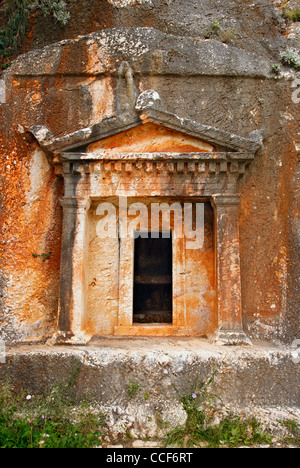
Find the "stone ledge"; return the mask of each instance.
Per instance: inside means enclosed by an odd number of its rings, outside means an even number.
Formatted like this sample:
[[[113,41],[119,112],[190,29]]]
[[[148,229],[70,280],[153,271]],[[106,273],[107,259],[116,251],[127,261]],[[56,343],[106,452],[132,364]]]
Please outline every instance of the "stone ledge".
[[[115,327],[115,331],[114,335],[117,336],[126,336],[124,337],[133,336],[165,337],[168,336],[184,336],[186,331],[178,327],[167,324],[142,324],[144,325],[120,326]]]
[[[300,419],[300,365],[293,362],[292,348],[278,347],[262,343],[254,343],[252,347],[242,346],[226,347],[210,344],[207,340],[196,338],[107,337],[95,339],[87,346],[46,346],[26,345],[6,350],[6,364],[0,364],[0,382],[9,378],[14,388],[28,391],[32,396],[45,391],[47,387],[74,375],[80,369],[74,388],[75,395],[79,397],[87,396],[107,415],[107,424],[118,434],[127,426],[135,438],[153,437],[157,435],[158,428],[156,423],[157,415],[172,426],[184,423],[186,415],[182,408],[177,392],[184,394],[193,393],[196,383],[207,381],[215,372],[215,380],[211,391],[219,395],[222,410],[228,407],[235,412],[248,411],[252,408],[259,408],[272,419],[272,408],[287,414],[292,414],[292,419]],[[134,398],[130,397],[129,386],[132,381],[139,383],[139,390]]]
[[[264,57],[223,43],[213,39],[203,40],[196,40],[192,37],[176,36],[164,33],[153,28],[143,27],[139,28],[117,28],[104,30],[85,36],[80,36],[75,39],[65,40],[28,53],[18,57],[13,63],[9,72],[16,76],[52,76],[57,74],[58,70],[61,76],[93,76],[102,75],[108,71],[116,72],[120,60],[130,60],[134,56],[134,71],[146,75],[151,74],[151,76],[169,74],[173,75],[196,76],[240,76],[252,78],[273,78],[271,71],[272,62]],[[84,49],[87,60],[70,60],[75,56],[80,56]],[[177,58],[170,61],[170,55]],[[159,66],[153,66],[159,61]]]
[[[6,363],[0,365],[0,381],[8,376],[16,386],[36,391],[42,391],[47,385],[71,375],[75,362],[80,363],[81,369],[75,391],[80,394],[88,390],[90,395],[106,404],[111,404],[119,399],[127,403],[126,386],[129,380],[134,379],[145,385],[145,391],[149,391],[163,399],[168,400],[173,385],[184,390],[196,379],[205,380],[216,370],[216,386],[222,389],[222,400],[245,405],[253,402],[263,405],[299,406],[300,402],[299,388],[300,382],[300,365],[293,362],[292,348],[278,347],[268,344],[254,343],[252,347],[247,346],[227,347],[211,344],[206,339],[178,337],[165,338],[155,337],[105,337],[92,340],[88,346],[49,346],[26,345],[6,350]]]

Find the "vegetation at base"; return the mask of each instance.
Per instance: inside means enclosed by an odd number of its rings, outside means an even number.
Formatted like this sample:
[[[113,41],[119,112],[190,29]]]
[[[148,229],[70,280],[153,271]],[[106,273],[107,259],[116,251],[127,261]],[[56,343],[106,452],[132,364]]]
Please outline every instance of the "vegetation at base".
[[[262,425],[254,418],[244,419],[240,416],[229,414],[217,423],[213,423],[215,412],[213,405],[214,400],[219,397],[208,390],[213,381],[214,377],[211,377],[206,383],[202,383],[200,386],[196,383],[191,391],[186,395],[181,394],[176,390],[179,395],[183,408],[187,415],[186,423],[173,429],[167,434],[166,441],[166,446],[186,447],[189,448],[203,446],[209,448],[247,446],[258,444],[270,444],[272,440],[271,435],[263,429]]]
[[[193,424],[190,420],[186,426],[179,427],[174,429],[168,434],[166,442],[167,446],[190,447],[188,448],[203,446],[210,448],[250,446],[257,444],[271,444],[272,440],[271,436],[262,429],[261,423],[254,418],[248,419],[244,419],[231,413],[218,424],[209,426],[206,425],[207,421],[201,412],[193,416]]]
[[[279,75],[281,71],[281,65],[279,64],[273,64],[272,67],[272,71],[275,75]]]
[[[110,430],[105,421],[105,416],[88,399],[78,402],[72,395],[75,384],[80,371],[80,364],[76,364],[75,370],[69,378],[50,387],[48,391],[42,395],[30,394],[25,391],[16,394],[9,381],[0,386],[0,448],[92,448],[105,445],[101,440],[107,440]],[[196,447],[207,448],[237,447],[244,446],[258,446],[262,444],[272,444],[272,436],[255,417],[245,418],[240,415],[229,413],[221,417],[220,413],[215,404],[218,396],[210,391],[210,386],[213,381],[213,377],[200,385],[196,382],[187,394],[182,394],[176,390],[187,416],[185,424],[171,429],[170,424],[164,421],[158,412],[155,416],[155,423],[160,433],[167,434],[161,442],[167,447],[190,448]],[[300,428],[297,422],[293,420],[278,421],[285,430],[286,434],[281,440],[282,444],[300,446]],[[130,428],[124,427],[125,438],[121,441],[127,447],[131,447],[133,440]],[[141,389],[141,385],[131,380],[134,397]]]
[[[17,395],[13,393],[11,386],[8,381],[0,387],[0,448],[90,448],[101,445],[102,430],[104,423],[104,417],[102,413],[90,408],[88,400],[79,403],[72,398],[71,393],[76,377],[75,373],[69,379],[54,386],[45,395],[28,395],[25,391]]]
[[[299,445],[300,447],[300,427],[296,421],[291,419],[287,419],[289,420],[279,421],[281,425],[285,427],[288,431],[288,435],[284,438],[284,442],[288,444],[292,444]]]
[[[137,382],[133,380],[131,380],[128,385],[128,394],[130,397],[131,398],[135,398],[140,390],[141,389],[141,385]]]
[[[282,9],[282,15],[284,19],[290,22],[299,22],[300,20],[300,8],[291,8],[284,6]]]
[[[70,18],[70,14],[68,11],[66,2],[63,0],[3,0],[1,14],[4,19],[4,21],[0,29],[0,57],[6,58],[11,56],[16,53],[21,42],[25,34],[27,26],[29,21],[30,15],[39,10],[45,17],[51,17],[62,25],[66,25]]]
[[[204,32],[204,38],[207,39],[217,39],[224,43],[228,44],[229,43],[233,40],[235,39],[235,30],[231,28],[227,29],[224,30],[221,26],[221,20],[218,19],[211,23],[211,24],[208,29]]]
[[[287,50],[281,53],[281,60],[284,65],[288,66],[297,70],[298,71],[300,71],[300,56],[297,50],[292,48],[288,48]]]

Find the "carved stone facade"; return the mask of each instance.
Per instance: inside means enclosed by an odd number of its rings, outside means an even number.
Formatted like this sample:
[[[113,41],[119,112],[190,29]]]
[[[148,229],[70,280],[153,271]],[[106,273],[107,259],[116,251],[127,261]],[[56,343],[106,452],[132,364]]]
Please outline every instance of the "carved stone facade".
[[[187,417],[177,393],[190,396],[196,383],[209,382],[215,374],[213,393],[222,398],[222,412],[253,416],[264,414],[274,428],[274,420],[299,420],[300,197],[300,126],[298,71],[280,64],[281,54],[291,48],[299,49],[298,22],[288,27],[280,12],[286,1],[139,0],[81,0],[74,3],[68,25],[63,28],[58,24],[45,28],[45,18],[36,16],[28,28],[25,54],[18,56],[0,77],[0,347],[4,344],[6,363],[0,363],[0,383],[9,380],[14,391],[27,389],[29,395],[48,394],[49,383],[76,379],[74,394],[83,399],[88,395],[106,417],[106,423],[118,442],[130,433],[134,438],[160,437],[162,419],[170,427],[181,427]],[[133,381],[141,386],[136,398],[130,398],[128,390]],[[199,245],[190,234],[196,232],[198,216],[201,224]]]
[[[246,139],[178,116],[164,110],[158,92],[148,90],[139,95],[136,104],[132,99],[132,73],[126,63],[127,74],[118,76],[119,87],[125,82],[122,107],[125,111],[90,128],[53,140],[49,136],[47,129],[33,127],[31,131],[48,154],[52,154],[57,174],[62,174],[65,184],[65,192],[61,202],[63,209],[63,225],[58,342],[85,343],[94,335],[173,336],[211,336],[218,342],[229,344],[250,344],[243,331],[242,318],[239,232],[238,212],[241,198],[237,191],[237,181],[242,177],[261,146],[256,133]],[[206,203],[214,209],[210,247],[196,249],[192,259],[186,247],[187,239],[174,236],[174,219],[172,229],[172,300],[173,310],[172,323],[137,324],[133,320],[134,258],[134,237],[131,231],[125,237],[120,234],[123,225],[128,232],[128,210],[121,210],[120,201],[114,204],[118,212],[117,239],[101,239],[91,255],[91,245],[97,236],[93,221],[95,206],[117,198],[134,203],[142,201],[148,205],[155,202]],[[161,221],[158,230],[162,231]]]
[[[297,294],[297,215],[290,223],[285,206],[296,206],[297,147],[292,136],[296,134],[296,111],[284,101],[271,101],[274,94],[287,96],[293,75],[286,70],[285,80],[274,77],[270,58],[224,44],[219,41],[176,36],[145,27],[110,29],[57,43],[19,57],[4,74],[5,101],[0,108],[4,129],[1,135],[2,161],[1,171],[3,236],[1,247],[2,274],[0,282],[3,315],[1,333],[6,342],[38,342],[87,343],[91,337],[109,335],[204,336],[220,343],[249,343],[249,339],[278,339],[287,342],[298,335]],[[172,226],[172,321],[142,324],[134,322],[134,248],[132,239],[122,239],[119,232],[115,240],[97,239],[98,206],[107,202],[115,208],[118,229],[126,224],[118,210],[125,197],[129,205],[141,202],[148,210],[155,203],[205,205],[204,247],[194,251],[185,248],[186,239],[177,239]]]

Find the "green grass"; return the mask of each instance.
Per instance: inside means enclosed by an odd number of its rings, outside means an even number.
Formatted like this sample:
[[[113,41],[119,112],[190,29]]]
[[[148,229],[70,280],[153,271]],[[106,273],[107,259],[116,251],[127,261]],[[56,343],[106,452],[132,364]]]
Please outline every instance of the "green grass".
[[[208,448],[228,447],[251,446],[257,444],[270,444],[272,440],[271,435],[264,431],[260,422],[254,418],[248,419],[243,419],[238,415],[230,414],[226,417],[218,424],[209,426],[204,413],[199,411],[199,417],[194,416],[193,420],[189,420],[185,426],[178,427],[169,432],[166,441],[166,445],[175,445],[181,447],[188,447],[190,448],[200,446],[203,444]]]
[[[279,75],[281,71],[281,65],[279,64],[273,64],[272,67],[272,71],[275,75]]]
[[[141,390],[141,385],[137,382],[133,380],[131,380],[128,384],[128,394],[130,397],[131,398],[135,398],[140,390]]]
[[[0,448],[91,448],[102,445],[102,438],[108,434],[104,415],[88,399],[79,401],[72,396],[77,377],[80,371],[79,365],[69,378],[50,387],[46,394],[29,394],[25,391],[16,393],[9,382],[0,385]],[[272,443],[272,436],[255,417],[246,418],[239,414],[228,413],[220,417],[220,413],[214,403],[219,397],[210,391],[210,387],[213,382],[213,377],[206,382],[198,385],[197,381],[186,394],[182,394],[176,389],[187,417],[185,424],[170,429],[169,423],[165,423],[159,412],[155,416],[156,425],[165,435],[164,442],[166,446],[174,446],[180,448],[204,447],[212,448],[248,446]],[[287,433],[282,439],[283,444],[300,446],[300,428],[297,421],[291,420],[278,421]],[[140,384],[131,380],[127,388],[130,392],[130,397],[134,398],[141,389]],[[126,432],[126,443],[131,443],[132,435],[127,427]]]
[[[295,22],[299,22],[300,20],[300,8],[291,8],[283,7],[282,10],[282,15],[285,20]]]
[[[90,408],[87,401],[79,403],[71,397],[72,379],[52,387],[46,395],[28,395],[24,392],[15,396],[8,382],[0,387],[0,448],[90,448],[101,445],[102,429],[104,422],[104,418],[102,414]]]
[[[214,425],[213,421],[215,410],[213,404],[218,397],[209,390],[214,379],[214,375],[205,383],[199,385],[196,383],[187,395],[183,395],[178,392],[182,406],[187,415],[186,421],[184,425],[176,427],[168,433],[165,442],[167,446],[187,447],[190,448],[204,445],[209,448],[246,446],[257,444],[262,444],[271,443],[271,435],[263,429],[261,423],[254,418],[244,419],[238,415],[230,414],[226,415],[221,421]]]
[[[288,420],[280,421],[281,425],[285,427],[287,429],[288,433],[284,440],[287,444],[297,445],[300,446],[300,426],[295,420],[289,419]]]
[[[294,68],[298,71],[300,71],[300,56],[297,50],[292,48],[289,48],[280,54],[282,63],[287,66]]]

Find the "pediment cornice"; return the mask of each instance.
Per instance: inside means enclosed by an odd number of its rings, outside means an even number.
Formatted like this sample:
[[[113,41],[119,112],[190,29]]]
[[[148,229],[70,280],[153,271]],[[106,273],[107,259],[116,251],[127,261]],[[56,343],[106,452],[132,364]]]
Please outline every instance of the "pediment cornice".
[[[83,155],[79,159],[84,159],[84,154],[88,158],[88,148],[91,144],[133,128],[150,123],[156,124],[165,128],[177,131],[206,142],[214,147],[217,152],[233,152],[248,154],[250,160],[253,158],[256,152],[262,148],[262,131],[254,132],[247,138],[210,126],[185,118],[164,110],[158,93],[152,90],[147,90],[138,97],[134,110],[130,112],[124,112],[109,118],[107,118],[92,126],[74,132],[61,137],[55,137],[47,128],[40,126],[34,126],[29,129],[39,143],[43,150],[52,155],[64,155],[64,159],[67,153],[79,154]],[[90,156],[92,160],[96,155]]]

